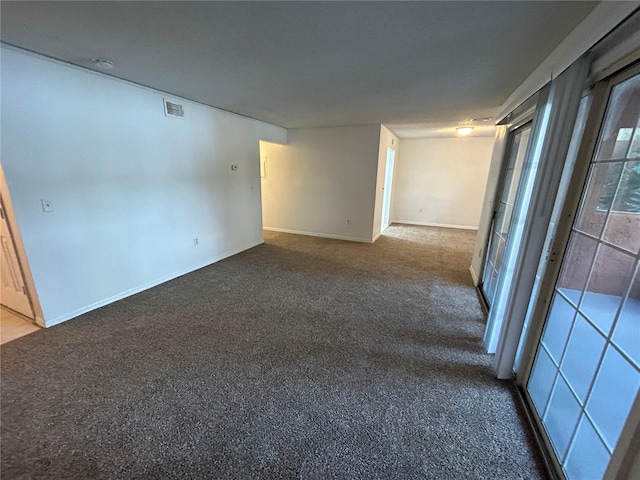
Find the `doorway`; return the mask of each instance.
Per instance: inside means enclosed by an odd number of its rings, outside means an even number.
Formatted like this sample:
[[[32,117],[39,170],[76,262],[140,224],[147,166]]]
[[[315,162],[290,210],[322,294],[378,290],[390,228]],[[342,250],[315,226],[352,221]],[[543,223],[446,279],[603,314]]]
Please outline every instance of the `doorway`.
[[[12,234],[7,221],[4,196],[0,196],[0,237],[1,251],[0,255],[1,269],[1,278],[0,282],[1,292],[1,304],[6,307],[26,317],[33,319],[34,316],[24,279],[23,272],[19,262]]]
[[[489,236],[481,286],[481,291],[488,305],[492,306],[497,288],[499,275],[504,265],[503,261],[512,221],[516,196],[520,182],[530,137],[532,124],[530,122],[510,132],[510,146],[508,150],[508,159],[503,177],[501,195],[498,200],[498,206],[494,210],[492,225]]]
[[[526,394],[536,420],[541,427],[557,468],[568,479],[604,477],[625,425],[629,419],[640,388],[640,67],[609,80],[605,99],[607,107],[601,120],[594,122],[596,128],[585,134],[585,143],[598,136],[590,155],[588,178],[579,180],[580,201],[572,225],[568,225],[568,240],[562,256],[562,266],[554,281],[548,310],[531,369],[526,380]]]
[[[395,150],[388,148],[387,152],[385,174],[383,193],[383,197],[381,221],[381,234],[387,228],[389,227],[390,222],[391,202],[391,198],[393,182],[393,178],[395,159]]]
[[[4,343],[37,330],[45,326],[41,308],[35,291],[35,287],[13,209],[4,173],[0,165],[0,288],[1,292],[0,325],[1,332],[0,341]]]

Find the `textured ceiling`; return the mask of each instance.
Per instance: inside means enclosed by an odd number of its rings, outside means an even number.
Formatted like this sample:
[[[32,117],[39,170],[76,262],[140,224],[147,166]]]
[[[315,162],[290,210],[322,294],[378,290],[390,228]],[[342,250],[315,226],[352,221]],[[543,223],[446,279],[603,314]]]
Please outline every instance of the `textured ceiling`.
[[[109,74],[189,99],[289,128],[317,126],[381,123],[457,122],[466,118],[492,116],[509,95],[594,7],[598,2],[560,1],[522,2],[96,2],[1,2],[1,38],[4,42],[91,69],[91,58],[108,58],[115,63]]]

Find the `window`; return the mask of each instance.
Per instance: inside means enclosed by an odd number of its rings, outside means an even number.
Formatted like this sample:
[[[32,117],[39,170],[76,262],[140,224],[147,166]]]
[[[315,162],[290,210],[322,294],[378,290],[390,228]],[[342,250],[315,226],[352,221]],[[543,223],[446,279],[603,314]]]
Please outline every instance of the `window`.
[[[622,101],[617,104],[617,115],[614,120],[616,124],[610,129],[606,129],[603,136],[604,140],[598,154],[598,161],[608,163],[596,211],[603,212],[640,213],[640,120],[633,118],[632,112],[638,108],[639,96],[635,94],[631,85],[620,85],[625,87],[621,94]]]

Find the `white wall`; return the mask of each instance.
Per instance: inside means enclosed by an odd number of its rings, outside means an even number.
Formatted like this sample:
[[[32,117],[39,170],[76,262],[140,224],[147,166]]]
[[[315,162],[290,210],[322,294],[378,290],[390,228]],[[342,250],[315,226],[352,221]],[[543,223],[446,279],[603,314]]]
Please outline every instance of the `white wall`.
[[[392,209],[392,221],[400,223],[445,226],[463,228],[478,228],[484,193],[493,145],[493,137],[455,138],[403,139],[401,143],[401,155],[397,161]]]
[[[372,242],[380,130],[379,125],[294,129],[288,131],[288,144],[283,146],[261,142],[261,156],[266,159],[266,178],[262,179],[263,221],[266,229],[366,242]]]
[[[183,119],[164,117],[162,93],[3,46],[2,51],[2,91],[1,144],[2,164],[47,326],[49,326],[263,242],[260,207],[259,139],[286,142],[286,130],[184,100],[185,115]],[[51,201],[55,211],[43,213],[41,198]],[[231,163],[239,165],[238,171],[231,172]]]
[[[393,206],[393,197],[395,193],[395,172],[398,170],[396,166],[398,162],[400,142],[397,136],[393,134],[390,130],[383,125],[380,125],[380,134],[377,175],[375,201],[375,206],[373,226],[373,240],[377,239],[381,233],[382,207],[383,202],[387,157],[387,152],[388,148],[392,149],[396,152],[395,156],[391,203]],[[394,217],[390,213],[390,221]]]

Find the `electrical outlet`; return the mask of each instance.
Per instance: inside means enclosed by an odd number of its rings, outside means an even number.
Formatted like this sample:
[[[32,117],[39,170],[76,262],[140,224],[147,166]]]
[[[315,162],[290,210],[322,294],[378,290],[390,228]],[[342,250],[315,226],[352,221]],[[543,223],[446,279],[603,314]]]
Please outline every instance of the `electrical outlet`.
[[[194,246],[197,246],[199,244],[199,240],[196,236],[195,238],[194,236],[193,241]]]
[[[51,202],[49,200],[41,199],[42,206],[43,212],[52,212],[55,210],[54,209]]]

